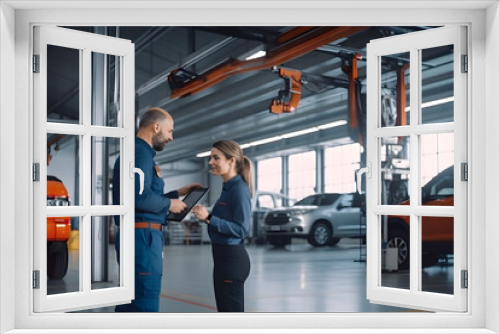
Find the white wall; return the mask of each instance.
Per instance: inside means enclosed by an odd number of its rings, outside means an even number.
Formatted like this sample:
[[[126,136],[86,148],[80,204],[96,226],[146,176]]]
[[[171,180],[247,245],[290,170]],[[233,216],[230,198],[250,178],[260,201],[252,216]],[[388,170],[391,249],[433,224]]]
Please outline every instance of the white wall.
[[[14,10],[0,1],[0,121],[0,238],[0,283],[0,333],[14,328],[14,307],[15,297],[13,288],[15,285],[13,272],[15,267],[13,256],[4,256],[12,253],[14,249],[15,217],[14,213],[15,201],[15,134],[12,116],[15,110],[14,99],[15,91],[14,87],[15,51],[15,19]]]
[[[486,23],[486,39],[485,61],[486,71],[491,74],[486,76],[486,93],[485,106],[486,114],[485,120],[486,135],[485,152],[477,152],[485,155],[485,174],[487,178],[486,189],[485,216],[488,221],[496,223],[486,225],[486,243],[485,247],[488,251],[485,265],[486,277],[500,277],[500,248],[499,244],[500,228],[500,199],[498,189],[500,189],[499,155],[500,139],[500,118],[499,114],[500,106],[499,84],[500,72],[500,7],[497,2],[488,9]],[[495,305],[486,309],[486,327],[498,333],[500,332],[500,308],[498,302],[500,298],[500,281],[487,280],[485,288],[487,305]]]

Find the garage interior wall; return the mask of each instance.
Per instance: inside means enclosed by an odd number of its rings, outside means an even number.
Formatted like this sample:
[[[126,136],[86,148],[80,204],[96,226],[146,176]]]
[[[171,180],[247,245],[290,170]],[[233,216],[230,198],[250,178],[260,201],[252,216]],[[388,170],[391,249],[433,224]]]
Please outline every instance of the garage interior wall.
[[[474,145],[471,158],[474,162],[471,172],[476,183],[471,196],[481,199],[486,198],[485,204],[476,204],[470,214],[476,220],[487,220],[491,223],[486,225],[486,229],[473,230],[475,234],[483,232],[486,237],[486,246],[476,243],[473,250],[474,254],[487,254],[484,258],[487,262],[485,277],[470,277],[486,283],[485,291],[479,291],[478,296],[486,296],[486,303],[489,307],[477,307],[485,313],[484,317],[488,330],[500,332],[499,313],[499,287],[498,283],[500,263],[499,250],[500,231],[497,223],[500,219],[499,203],[500,175],[498,170],[499,160],[498,148],[500,143],[499,130],[500,124],[498,114],[500,104],[498,94],[500,73],[499,68],[499,49],[500,41],[498,4],[494,4],[487,11],[486,27],[486,54],[475,54],[473,60],[474,75],[483,78],[478,80],[485,80],[485,95],[477,94],[472,102],[477,115],[486,117],[475,117],[473,127]],[[18,130],[25,129],[25,113],[16,114],[16,126],[12,127],[12,110],[21,110],[21,106],[14,105],[15,86],[10,78],[14,78],[14,9],[0,2],[0,58],[1,62],[0,91],[0,172],[0,216],[1,220],[0,231],[0,268],[2,273],[14,273],[14,257],[9,258],[6,254],[11,254],[15,245],[11,237],[14,233],[14,225],[7,222],[21,223],[21,219],[15,219],[14,211],[5,209],[16,206],[19,213],[23,208],[22,202],[24,194],[16,194],[15,201],[11,191],[16,188],[16,180],[21,180],[22,175],[29,175],[29,167],[21,164],[14,165],[16,148],[24,149],[28,140],[23,138],[24,134],[19,133],[15,137],[14,128]],[[3,274],[0,278],[0,332],[15,328],[14,316],[19,317],[18,312],[14,314],[15,297],[26,297],[26,292],[17,292],[12,286],[26,283],[26,279],[20,279],[21,283],[14,283],[14,274]],[[28,176],[22,179],[21,189],[28,189]],[[473,306],[483,305],[484,301],[473,300]],[[21,139],[21,145],[16,146],[14,138]],[[27,240],[18,236],[15,241]],[[14,167],[16,167],[16,177],[11,177],[14,173]],[[488,176],[488,182],[485,182],[484,174]],[[482,268],[484,264],[472,264]],[[23,91],[27,91],[27,87],[20,87]],[[484,129],[487,135],[481,134]],[[488,65],[488,72],[484,70]],[[22,98],[18,95],[18,101]],[[471,235],[477,240],[477,236]]]
[[[15,292],[12,288],[15,284],[14,275],[5,273],[13,273],[15,257],[6,255],[11,254],[14,246],[12,242],[15,229],[15,217],[14,213],[15,199],[15,159],[14,148],[15,128],[12,123],[12,118],[15,107],[14,99],[15,93],[15,82],[11,79],[15,79],[15,40],[14,36],[15,24],[15,11],[9,6],[0,1],[0,153],[0,270],[0,318],[0,332],[14,328],[14,310]]]

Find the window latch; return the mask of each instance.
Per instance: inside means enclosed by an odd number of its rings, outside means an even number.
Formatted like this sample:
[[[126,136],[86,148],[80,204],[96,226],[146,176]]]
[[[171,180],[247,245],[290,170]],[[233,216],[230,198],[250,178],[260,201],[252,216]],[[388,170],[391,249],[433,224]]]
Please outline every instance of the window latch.
[[[359,194],[362,194],[361,185],[361,178],[362,174],[366,173],[367,174],[367,178],[371,179],[371,162],[367,162],[367,167],[362,168],[357,171],[356,176],[357,190]]]

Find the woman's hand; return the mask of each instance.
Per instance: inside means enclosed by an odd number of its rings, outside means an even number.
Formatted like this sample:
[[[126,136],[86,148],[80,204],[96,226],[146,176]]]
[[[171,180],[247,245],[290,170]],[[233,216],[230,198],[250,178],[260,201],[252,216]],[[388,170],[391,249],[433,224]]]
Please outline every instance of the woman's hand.
[[[192,211],[196,218],[197,218],[209,224],[209,214],[207,208],[202,205],[197,205],[193,207]]]
[[[187,194],[194,188],[203,188],[203,185],[199,183],[190,183],[192,184],[188,184],[183,187],[179,188],[177,191],[179,196],[183,196]]]

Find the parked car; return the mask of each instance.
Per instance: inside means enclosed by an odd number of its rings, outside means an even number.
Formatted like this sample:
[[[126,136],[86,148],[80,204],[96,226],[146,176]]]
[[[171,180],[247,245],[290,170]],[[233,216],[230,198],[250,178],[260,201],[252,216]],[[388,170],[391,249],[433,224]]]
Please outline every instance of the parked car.
[[[422,217],[422,267],[428,267],[433,265],[438,262],[440,256],[445,256],[453,253],[454,235],[454,219],[451,217]],[[422,204],[432,206],[454,206],[454,167],[452,166],[441,172],[429,181],[422,189]],[[398,269],[408,269],[410,261],[409,216],[388,216],[388,240],[387,247],[398,248]],[[400,203],[400,205],[410,205],[410,199]]]
[[[287,197],[280,193],[265,191],[261,191],[257,190],[252,197],[252,219],[250,223],[249,236],[250,240],[258,244],[264,244],[266,240],[263,225],[263,219],[266,213],[277,208],[288,207],[294,204],[296,201]]]
[[[268,242],[273,245],[278,246],[282,246],[290,243],[292,238],[306,238],[310,244],[316,247],[337,244],[341,238],[348,237],[365,237],[366,229],[362,221],[362,217],[364,214],[364,196],[357,193],[348,193],[344,194],[336,193],[321,193],[306,197],[296,203],[291,207],[278,209],[269,211],[265,217],[265,230]]]
[[[61,279],[66,275],[68,268],[68,241],[71,229],[71,217],[47,217],[47,274],[50,279]],[[61,180],[54,176],[48,175],[47,178],[47,206],[69,206],[69,194]]]

